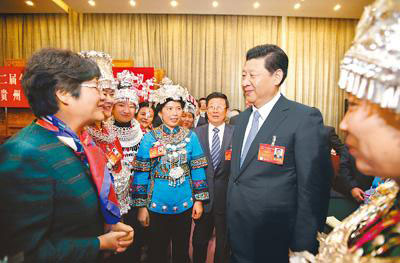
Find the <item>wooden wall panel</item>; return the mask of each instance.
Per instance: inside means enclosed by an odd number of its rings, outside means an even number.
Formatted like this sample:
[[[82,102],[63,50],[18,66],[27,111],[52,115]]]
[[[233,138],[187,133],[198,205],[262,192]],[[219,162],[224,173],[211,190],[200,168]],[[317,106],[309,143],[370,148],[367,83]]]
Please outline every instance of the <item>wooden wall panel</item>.
[[[20,130],[31,123],[35,118],[30,108],[7,108],[7,119],[6,117],[5,108],[0,108],[0,143],[4,142],[4,140],[11,136],[15,134]]]

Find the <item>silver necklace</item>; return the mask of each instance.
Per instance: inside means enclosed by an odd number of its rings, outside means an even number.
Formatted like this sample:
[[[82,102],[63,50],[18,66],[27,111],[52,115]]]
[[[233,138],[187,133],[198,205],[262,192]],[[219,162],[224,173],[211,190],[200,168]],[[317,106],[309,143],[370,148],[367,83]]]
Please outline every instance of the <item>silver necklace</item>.
[[[104,142],[108,144],[110,144],[114,142],[116,137],[116,135],[114,131],[110,126],[108,122],[102,122],[103,128],[109,133],[107,134],[103,133],[102,131],[94,127],[90,126],[87,127],[87,131],[95,141]]]
[[[143,132],[141,130],[139,122],[134,119],[132,119],[131,123],[131,127],[119,127],[115,125],[115,120],[113,117],[110,121],[110,123],[114,132],[122,144],[125,142],[129,142],[129,147],[132,147],[138,144],[141,140],[143,136]]]

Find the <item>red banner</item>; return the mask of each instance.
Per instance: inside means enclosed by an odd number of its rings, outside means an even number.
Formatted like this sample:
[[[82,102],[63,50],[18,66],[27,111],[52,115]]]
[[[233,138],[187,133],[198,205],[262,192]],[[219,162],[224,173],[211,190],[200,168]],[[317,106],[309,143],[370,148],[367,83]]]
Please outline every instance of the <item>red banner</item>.
[[[29,104],[23,92],[21,81],[24,67],[0,67],[0,107],[21,108],[29,108]]]
[[[0,67],[0,107],[23,108],[29,108],[29,104],[23,92],[21,83],[22,75],[24,68],[22,67]],[[142,79],[142,83],[143,82],[154,77],[154,68],[141,68],[127,67],[125,68],[113,68],[113,71],[115,78],[117,73],[124,70],[128,70],[132,72],[137,76],[144,79]]]
[[[142,91],[138,93],[139,98],[139,102],[148,101],[149,91],[154,89],[154,85],[151,85],[149,89],[143,89],[143,85],[141,85],[141,83],[145,84],[147,80],[152,79],[154,76],[154,68],[145,67],[145,68],[124,67],[118,68],[120,67],[113,67],[113,69],[114,77],[117,78],[117,73],[127,70],[131,72],[136,75],[139,79],[135,84],[137,85],[136,88]]]

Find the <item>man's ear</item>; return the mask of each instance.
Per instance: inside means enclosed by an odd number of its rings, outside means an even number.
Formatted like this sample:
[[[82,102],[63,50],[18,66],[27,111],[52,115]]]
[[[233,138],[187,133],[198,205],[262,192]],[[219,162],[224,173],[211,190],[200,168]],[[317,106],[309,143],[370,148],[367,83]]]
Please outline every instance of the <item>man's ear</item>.
[[[283,78],[283,71],[280,69],[279,69],[275,71],[274,74],[274,85],[278,86],[281,82]]]
[[[64,91],[58,90],[55,93],[56,97],[60,103],[64,104],[65,105],[69,105],[72,98],[71,94]]]

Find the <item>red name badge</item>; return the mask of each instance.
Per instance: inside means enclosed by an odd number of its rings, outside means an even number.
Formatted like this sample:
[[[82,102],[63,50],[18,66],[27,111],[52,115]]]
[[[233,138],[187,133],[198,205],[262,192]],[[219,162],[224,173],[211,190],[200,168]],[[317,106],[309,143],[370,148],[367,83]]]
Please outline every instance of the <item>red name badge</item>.
[[[272,146],[269,144],[260,144],[258,155],[258,160],[261,161],[272,163],[276,164],[283,165],[284,158],[285,152],[285,147],[281,146]]]
[[[115,148],[111,149],[113,150],[107,152],[107,154],[106,154],[109,161],[110,161],[113,166],[121,159],[122,159],[122,154]]]
[[[230,150],[226,150],[225,153],[225,161],[230,161],[231,159],[232,153],[232,149],[228,149]]]
[[[162,156],[166,154],[166,151],[164,146],[162,145],[160,146],[158,146],[150,148],[150,158],[154,158]]]

